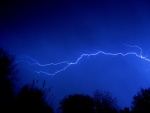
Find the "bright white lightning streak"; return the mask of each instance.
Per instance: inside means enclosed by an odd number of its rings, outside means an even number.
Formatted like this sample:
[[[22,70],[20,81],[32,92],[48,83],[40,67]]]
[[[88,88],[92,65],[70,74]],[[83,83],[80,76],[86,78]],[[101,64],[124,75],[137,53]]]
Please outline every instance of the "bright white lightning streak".
[[[42,67],[51,66],[51,65],[55,66],[63,64],[66,64],[66,66],[65,66],[59,70],[55,71],[54,73],[50,73],[43,71],[34,71],[39,74],[40,74],[40,73],[48,75],[55,75],[63,71],[64,71],[72,65],[74,65],[78,64],[79,61],[85,57],[95,56],[100,54],[114,56],[122,55],[120,56],[135,55],[137,57],[147,61],[150,62],[150,59],[147,58],[142,55],[142,49],[140,47],[136,46],[126,45],[127,46],[136,48],[140,50],[140,54],[138,54],[135,52],[130,52],[123,54],[125,53],[109,53],[101,51],[96,52],[94,53],[88,54],[84,54],[80,55],[75,62],[69,62],[65,61],[57,63],[42,64],[41,64],[36,60],[28,56],[23,56],[26,57],[32,60],[34,63],[27,62],[30,64],[31,65],[37,65]],[[24,61],[26,62],[28,61]]]

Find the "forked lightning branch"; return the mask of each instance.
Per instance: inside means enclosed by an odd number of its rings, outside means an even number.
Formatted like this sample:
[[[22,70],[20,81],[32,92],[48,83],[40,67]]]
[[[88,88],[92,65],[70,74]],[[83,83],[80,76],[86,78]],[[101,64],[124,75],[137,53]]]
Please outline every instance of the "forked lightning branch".
[[[20,61],[19,59],[18,63],[22,62],[26,62],[30,65],[35,65],[40,67],[44,67],[47,68],[49,66],[58,66],[63,64],[64,66],[60,69],[52,73],[51,73],[44,71],[39,71],[35,70],[36,73],[40,74],[44,74],[53,76],[57,74],[62,72],[63,71],[67,70],[70,66],[75,65],[77,65],[80,61],[86,57],[90,57],[99,55],[103,54],[101,55],[114,56],[120,56],[124,57],[130,55],[134,55],[134,56],[144,60],[150,62],[150,59],[149,59],[145,56],[142,55],[143,51],[141,50],[143,49],[138,46],[125,45],[127,46],[139,49],[141,51],[138,53],[134,52],[120,53],[122,52],[116,53],[106,52],[102,51],[98,51],[94,53],[88,54],[82,54],[75,60],[77,61],[72,62],[64,61],[56,63],[52,63],[42,64],[38,61],[28,56],[23,56],[19,58],[23,59]]]

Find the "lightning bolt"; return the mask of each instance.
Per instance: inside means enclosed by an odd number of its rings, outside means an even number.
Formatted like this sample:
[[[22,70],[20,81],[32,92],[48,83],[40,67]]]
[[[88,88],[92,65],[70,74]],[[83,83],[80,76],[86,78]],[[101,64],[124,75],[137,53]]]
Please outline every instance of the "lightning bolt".
[[[54,72],[55,73],[50,73],[43,71],[34,71],[39,74],[44,74],[53,76],[63,71],[64,71],[72,65],[75,65],[79,63],[83,58],[88,57],[96,56],[101,54],[109,56],[122,56],[124,57],[128,55],[133,55],[137,57],[146,61],[150,62],[150,59],[149,59],[145,56],[142,55],[143,51],[142,52],[142,48],[139,48],[141,47],[134,45],[134,46],[123,44],[126,46],[133,48],[136,48],[141,51],[140,52],[139,54],[135,52],[131,52],[123,53],[119,52],[121,53],[113,53],[101,51],[98,51],[94,53],[86,54],[82,54],[75,60],[77,61],[72,62],[64,61],[56,63],[52,63],[44,64],[39,63],[38,61],[30,57],[25,55],[20,58],[26,59],[30,59],[30,63],[29,61],[21,60],[24,62],[26,62],[30,65],[36,65],[41,67],[54,66],[66,65],[64,66],[60,69]]]

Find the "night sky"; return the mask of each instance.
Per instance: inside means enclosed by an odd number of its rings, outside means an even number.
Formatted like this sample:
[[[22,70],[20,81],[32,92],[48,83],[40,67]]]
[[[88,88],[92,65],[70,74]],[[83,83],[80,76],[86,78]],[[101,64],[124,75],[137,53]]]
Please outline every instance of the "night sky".
[[[31,63],[35,63],[30,57],[36,60],[41,64],[54,63],[58,63],[63,61],[74,62],[84,53],[87,54],[95,53],[99,50],[110,53],[120,53],[135,52],[140,55],[140,48],[126,46],[123,44],[132,45],[136,45],[142,48],[142,55],[149,58],[150,40],[150,4],[149,0],[96,0],[70,0],[66,1],[62,0],[51,0],[47,1],[31,0],[11,0],[13,1],[3,0],[0,3],[0,45],[3,49],[8,50],[10,54],[15,55],[18,61],[19,79],[17,83],[18,87],[28,83],[32,83],[32,79],[38,80],[40,85],[45,79],[47,87],[52,87],[52,92],[55,97],[53,104],[56,108],[60,99],[67,95],[77,93],[87,94],[92,96],[93,92],[97,89],[104,91],[109,91],[117,100],[120,107],[128,107],[131,105],[132,97],[142,88],[150,87],[150,62],[135,56],[136,55],[129,55],[124,57],[120,55],[116,56],[109,56],[101,54],[95,56],[85,57],[80,60],[76,65],[72,65],[65,70],[53,76],[40,73],[40,74],[34,72],[37,71],[45,71],[52,74],[67,65],[63,64],[55,66],[48,66],[42,67],[35,65],[30,65],[26,62],[22,61],[27,61]],[[29,57],[22,57],[25,55]]]

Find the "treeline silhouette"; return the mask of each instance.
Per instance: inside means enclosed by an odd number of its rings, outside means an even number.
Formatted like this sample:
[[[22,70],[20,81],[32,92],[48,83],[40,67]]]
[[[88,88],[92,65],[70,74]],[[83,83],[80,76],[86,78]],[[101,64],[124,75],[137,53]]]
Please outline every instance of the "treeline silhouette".
[[[14,62],[16,57],[9,55],[9,53],[0,48],[0,113],[13,112],[27,112],[38,113],[36,112],[43,113],[54,113],[54,111],[52,107],[47,103],[46,98],[44,87],[45,83],[45,81],[43,82],[43,86],[41,89],[37,87],[35,87],[35,83],[33,79],[33,83],[29,85],[29,84],[22,87],[17,95],[14,95],[14,91],[15,85],[13,81],[14,81],[16,69],[15,70],[16,66]],[[109,92],[102,92],[98,90],[94,92],[92,97],[87,95],[79,94],[69,95],[63,98],[60,102],[59,106],[57,110],[58,113],[150,113],[150,88],[144,89],[143,88],[133,97],[131,109],[128,108],[120,109],[117,103],[117,100],[114,98],[112,96]]]

